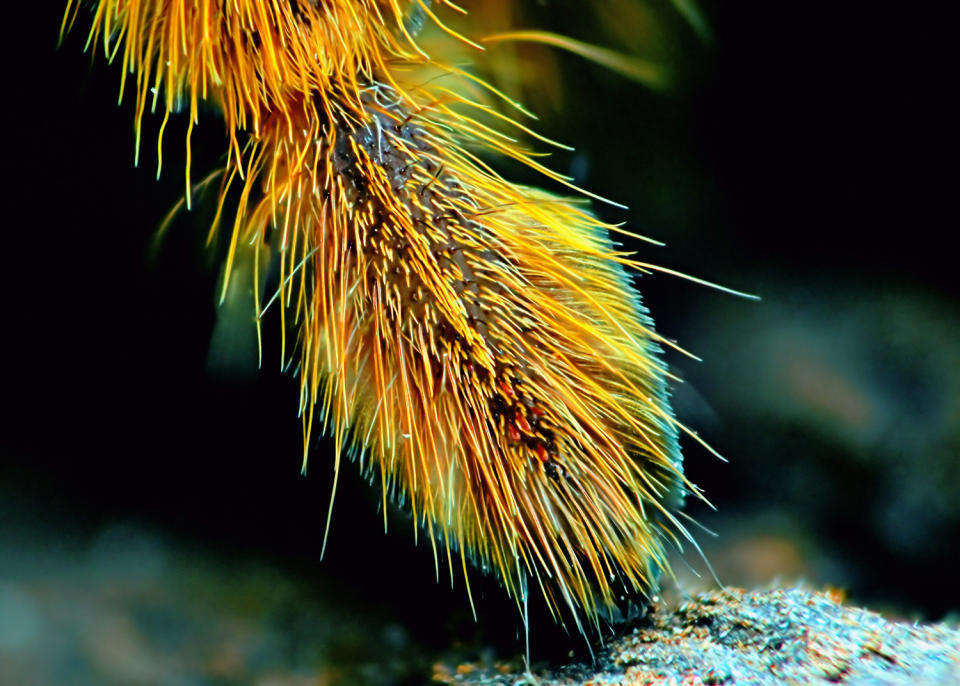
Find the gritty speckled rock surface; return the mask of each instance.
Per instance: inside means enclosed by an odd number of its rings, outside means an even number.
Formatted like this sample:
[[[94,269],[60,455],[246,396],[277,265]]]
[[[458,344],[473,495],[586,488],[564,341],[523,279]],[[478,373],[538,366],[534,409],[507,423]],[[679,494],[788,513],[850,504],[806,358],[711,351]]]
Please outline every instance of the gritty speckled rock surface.
[[[434,677],[440,683],[497,686],[532,684],[543,686],[609,685],[636,686],[644,685],[823,684],[960,684],[960,631],[941,625],[926,626],[887,621],[876,613],[844,606],[831,594],[792,589],[761,592],[730,591],[703,593],[674,609],[660,607],[634,631],[609,643],[598,655],[596,667],[571,666],[547,673],[526,674],[500,665],[436,665]]]

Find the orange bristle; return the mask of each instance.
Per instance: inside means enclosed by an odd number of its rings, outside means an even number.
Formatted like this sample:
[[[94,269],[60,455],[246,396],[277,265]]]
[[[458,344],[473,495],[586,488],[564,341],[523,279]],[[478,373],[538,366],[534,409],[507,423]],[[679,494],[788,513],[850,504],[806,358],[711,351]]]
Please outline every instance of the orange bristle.
[[[675,516],[685,493],[696,491],[683,477],[675,420],[669,407],[660,342],[624,267],[650,268],[611,246],[608,226],[585,210],[582,202],[506,181],[487,160],[510,157],[569,187],[569,181],[545,168],[513,134],[533,133],[501,112],[503,104],[522,116],[524,109],[462,67],[442,58],[445,43],[451,55],[479,44],[449,28],[444,15],[458,15],[454,3],[392,0],[101,0],[96,4],[90,42],[99,42],[136,89],[137,141],[144,110],[161,106],[165,120],[183,105],[193,130],[201,100],[215,104],[224,115],[228,141],[219,208],[232,185],[241,187],[224,278],[243,246],[251,246],[256,265],[267,250],[280,260],[280,289],[256,308],[279,308],[283,332],[295,325],[297,344],[284,346],[299,372],[305,462],[315,423],[335,437],[337,470],[344,447],[382,482],[383,494],[408,504],[416,523],[466,571],[468,558],[496,572],[518,603],[529,578],[539,585],[554,613],[567,609],[581,630],[628,593],[650,594],[666,566],[664,542],[689,537]],[[435,35],[428,52],[418,41],[431,24]],[[188,152],[185,185],[189,207],[192,180]],[[69,1],[65,23],[73,23],[78,2]]]

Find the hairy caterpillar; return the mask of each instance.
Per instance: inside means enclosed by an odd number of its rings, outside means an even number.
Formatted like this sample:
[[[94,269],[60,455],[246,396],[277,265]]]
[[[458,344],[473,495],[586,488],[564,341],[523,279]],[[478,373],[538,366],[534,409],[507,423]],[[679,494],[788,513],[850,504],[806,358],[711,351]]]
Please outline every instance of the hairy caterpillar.
[[[696,490],[684,477],[677,433],[684,430],[671,415],[661,343],[625,269],[656,268],[616,249],[607,236],[620,228],[600,222],[584,208],[583,194],[566,178],[546,168],[518,137],[548,142],[515,118],[527,114],[519,105],[456,61],[479,43],[449,27],[445,16],[465,11],[448,0],[101,0],[95,4],[90,40],[122,64],[121,91],[132,87],[136,98],[137,145],[146,108],[163,110],[159,148],[168,117],[182,108],[187,116],[186,206],[191,206],[190,136],[199,119],[199,103],[209,102],[222,112],[227,135],[215,231],[231,189],[239,189],[223,289],[237,260],[252,260],[254,277],[267,252],[279,257],[279,290],[256,304],[258,318],[271,306],[280,309],[285,360],[298,370],[305,459],[317,424],[336,440],[336,472],[344,451],[381,482],[384,502],[390,497],[408,504],[416,526],[426,530],[436,554],[464,569],[469,560],[494,571],[519,603],[531,579],[556,614],[567,612],[581,630],[626,597],[651,593],[666,566],[664,542],[690,538],[677,516],[685,495]],[[498,156],[522,162],[582,197],[568,198],[508,181],[491,163]],[[629,64],[572,41],[567,46],[628,72]],[[75,21],[80,2],[68,0],[64,30]],[[433,38],[429,52],[420,33],[430,30]],[[556,42],[547,34],[523,35]]]

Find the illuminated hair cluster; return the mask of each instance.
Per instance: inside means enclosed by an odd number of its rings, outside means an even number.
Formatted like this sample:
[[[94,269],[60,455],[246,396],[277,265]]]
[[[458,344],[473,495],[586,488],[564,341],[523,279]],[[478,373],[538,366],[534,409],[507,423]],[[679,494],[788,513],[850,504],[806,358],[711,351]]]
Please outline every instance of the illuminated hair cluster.
[[[189,116],[186,197],[191,195],[189,140],[203,101],[222,111],[227,136],[216,225],[231,187],[239,189],[226,272],[245,248],[258,266],[267,252],[279,261],[279,289],[257,305],[257,316],[274,306],[297,340],[284,342],[284,358],[298,370],[306,454],[317,424],[335,438],[337,471],[344,450],[382,484],[383,496],[405,503],[451,568],[472,562],[497,574],[508,592],[519,601],[529,583],[539,586],[555,613],[567,609],[581,629],[626,594],[650,593],[665,565],[664,542],[688,536],[675,515],[691,485],[684,480],[660,343],[624,267],[651,268],[613,247],[607,235],[617,228],[598,221],[584,207],[583,191],[572,199],[508,181],[495,170],[496,157],[512,158],[567,186],[570,181],[546,168],[520,139],[549,143],[506,113],[525,116],[521,106],[442,54],[461,54],[475,43],[447,26],[462,10],[451,2],[384,0],[100,0],[95,5],[90,39],[117,61],[136,96],[137,140],[145,109],[161,109],[164,120],[181,109]],[[420,43],[420,27],[434,35],[429,53]],[[79,3],[70,0],[64,25],[74,23]]]

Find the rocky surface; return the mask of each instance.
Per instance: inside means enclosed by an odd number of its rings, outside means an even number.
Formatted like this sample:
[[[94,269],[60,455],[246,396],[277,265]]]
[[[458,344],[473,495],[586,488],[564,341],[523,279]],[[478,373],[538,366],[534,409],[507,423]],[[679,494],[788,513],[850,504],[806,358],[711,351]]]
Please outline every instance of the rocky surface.
[[[496,686],[537,683],[542,686],[672,684],[960,684],[960,632],[947,626],[891,622],[877,614],[843,605],[838,595],[797,589],[748,592],[734,590],[703,592],[682,601],[663,600],[648,617],[594,649],[595,660],[548,666],[535,660],[529,671],[521,658],[498,662],[497,650],[465,645],[470,638],[451,635],[444,646],[427,646],[378,604],[364,604],[352,589],[329,589],[263,559],[226,556],[136,525],[115,523],[85,541],[36,536],[5,537],[0,546],[0,684],[14,686],[254,685],[278,686],[446,683]],[[444,607],[424,608],[441,620]]]
[[[454,667],[443,663],[436,665],[435,678],[442,683],[494,686],[536,684],[540,686],[667,685],[774,684],[960,684],[960,631],[946,627],[890,622],[875,613],[842,605],[834,595],[795,589],[762,592],[732,590],[703,593],[675,608],[660,607],[641,625],[599,650],[595,666],[577,665],[540,672],[495,665],[462,664]]]

